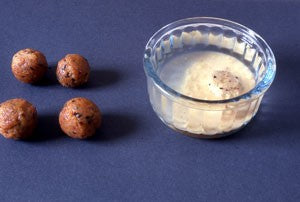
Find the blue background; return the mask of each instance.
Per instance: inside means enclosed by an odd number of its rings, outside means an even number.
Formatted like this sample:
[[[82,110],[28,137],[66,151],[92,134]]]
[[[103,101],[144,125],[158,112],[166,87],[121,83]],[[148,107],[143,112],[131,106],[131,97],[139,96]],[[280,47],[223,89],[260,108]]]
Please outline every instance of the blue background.
[[[38,137],[30,141],[16,141],[0,138],[0,201],[54,201],[243,201],[300,201],[300,109],[299,105],[300,93],[300,1],[237,1],[163,0],[141,1],[134,0],[102,1],[15,1],[1,0],[0,5],[0,102],[17,97],[23,97],[36,105],[39,115]],[[234,135],[220,140],[200,140],[184,136],[169,129],[157,118],[149,103],[142,61],[144,46],[153,33],[166,24],[179,19],[196,16],[211,16],[225,18],[244,24],[259,33],[269,44],[274,51],[278,69],[275,81],[265,96],[258,114],[246,128]],[[103,114],[103,126],[94,138],[83,141],[68,138],[59,129],[57,116],[65,101],[75,96],[83,96],[91,99],[99,105]],[[42,51],[46,56],[50,65],[47,82],[33,86],[18,82],[13,76],[10,69],[11,58],[15,52],[26,47],[31,47]],[[80,53],[88,59],[93,70],[89,85],[79,89],[67,89],[59,85],[55,78],[55,65],[66,53]]]

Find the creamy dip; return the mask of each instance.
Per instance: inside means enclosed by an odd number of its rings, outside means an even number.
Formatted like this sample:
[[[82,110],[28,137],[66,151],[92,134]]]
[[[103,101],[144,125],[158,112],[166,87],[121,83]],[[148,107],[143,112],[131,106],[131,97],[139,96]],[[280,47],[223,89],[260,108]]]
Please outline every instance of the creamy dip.
[[[244,63],[232,56],[218,52],[210,51],[200,51],[181,55],[172,59],[166,66],[167,69],[174,69],[180,68],[180,74],[171,76],[169,82],[162,76],[166,83],[181,93],[188,96],[204,100],[221,100],[236,97],[249,91],[255,86],[255,76],[251,71]],[[169,119],[172,125],[178,129],[192,133],[213,135],[214,134],[221,133],[233,130],[242,126],[246,121],[250,120],[255,109],[251,102],[238,104],[238,103],[221,104],[213,105],[200,103],[194,108],[184,106],[184,103],[174,102],[170,105],[165,97],[162,97],[162,107],[167,114],[167,110],[172,110],[172,115]],[[174,68],[176,64],[181,66]]]

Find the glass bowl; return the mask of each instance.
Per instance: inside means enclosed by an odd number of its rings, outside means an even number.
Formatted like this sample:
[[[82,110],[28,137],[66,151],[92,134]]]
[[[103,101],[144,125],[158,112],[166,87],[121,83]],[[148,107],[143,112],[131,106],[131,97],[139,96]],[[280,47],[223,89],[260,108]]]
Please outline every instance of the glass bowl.
[[[204,138],[216,138],[225,136],[234,132],[246,125],[255,115],[257,112],[264,94],[270,86],[274,79],[276,71],[276,62],[272,51],[268,45],[258,34],[244,26],[228,20],[208,17],[198,17],[180,20],[167,25],[155,33],[148,42],[145,48],[143,63],[147,79],[147,84],[150,101],[153,108],[160,119],[168,126],[184,134],[195,137]],[[253,86],[247,91],[230,98],[218,99],[201,99],[195,96],[191,96],[181,91],[179,86],[188,70],[187,65],[183,65],[180,61],[190,62],[190,53],[198,52],[211,51],[225,55],[244,64],[253,75]],[[213,65],[218,59],[217,56],[214,62],[212,59],[209,65]],[[183,60],[174,60],[180,56]],[[218,65],[222,65],[222,61],[218,61]]]

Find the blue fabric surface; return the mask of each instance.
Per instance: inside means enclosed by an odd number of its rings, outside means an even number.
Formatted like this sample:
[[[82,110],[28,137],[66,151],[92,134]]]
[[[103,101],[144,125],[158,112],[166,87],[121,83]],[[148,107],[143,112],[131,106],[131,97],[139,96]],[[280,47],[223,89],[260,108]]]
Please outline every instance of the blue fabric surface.
[[[134,0],[72,1],[15,1],[1,0],[0,5],[0,102],[17,97],[23,97],[36,105],[39,116],[38,138],[33,141],[16,141],[0,138],[0,201],[6,201],[300,201],[300,109],[299,105],[300,71],[300,1],[237,1],[163,0],[141,1]],[[211,16],[225,18],[236,21],[253,29],[267,41],[273,50],[277,61],[278,70],[274,83],[264,97],[261,108],[255,118],[245,129],[230,137],[218,140],[199,140],[181,135],[168,128],[157,118],[150,105],[146,89],[146,84],[142,61],[144,46],[153,33],[166,24],[179,19],[196,16]],[[103,114],[103,126],[94,138],[85,141],[75,140],[63,135],[59,128],[57,116],[64,102],[75,96],[87,97],[99,105]],[[48,73],[48,81],[40,85],[32,86],[18,82],[13,76],[10,69],[11,58],[15,52],[26,47],[31,47],[42,51],[46,56],[51,67]],[[93,70],[89,85],[79,89],[69,89],[61,87],[55,79],[55,65],[66,53],[80,53],[88,59]]]

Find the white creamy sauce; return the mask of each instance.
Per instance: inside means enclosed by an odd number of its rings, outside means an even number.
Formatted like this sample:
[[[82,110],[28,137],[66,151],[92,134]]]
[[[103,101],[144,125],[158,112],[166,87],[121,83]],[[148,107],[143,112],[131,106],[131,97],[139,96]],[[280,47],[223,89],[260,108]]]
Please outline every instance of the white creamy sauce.
[[[219,100],[233,98],[245,93],[252,89],[255,85],[255,76],[246,65],[239,60],[231,56],[219,52],[209,51],[198,51],[173,57],[169,62],[165,64],[165,68],[161,73],[161,79],[174,89],[185,95],[195,98],[206,100]],[[211,110],[207,110],[210,106],[206,103],[205,110],[201,110],[196,105],[195,109],[184,106],[173,101],[172,106],[172,116],[170,119],[173,125],[178,129],[197,134],[213,134],[226,132],[241,127],[243,123],[251,118],[249,110],[256,108],[249,103],[242,104],[238,107],[234,108],[228,104],[219,104],[215,109],[214,105]],[[164,109],[170,109],[169,103],[166,103],[164,96],[161,101]],[[174,73],[174,70],[180,68],[180,70]]]
[[[238,96],[245,93],[254,87],[255,83],[254,75],[247,66],[237,59],[229,55],[221,53],[209,51],[199,52],[186,58],[192,61],[190,65],[186,70],[181,87],[180,91],[184,94],[194,98],[202,99],[207,100],[219,100],[226,99]]]

